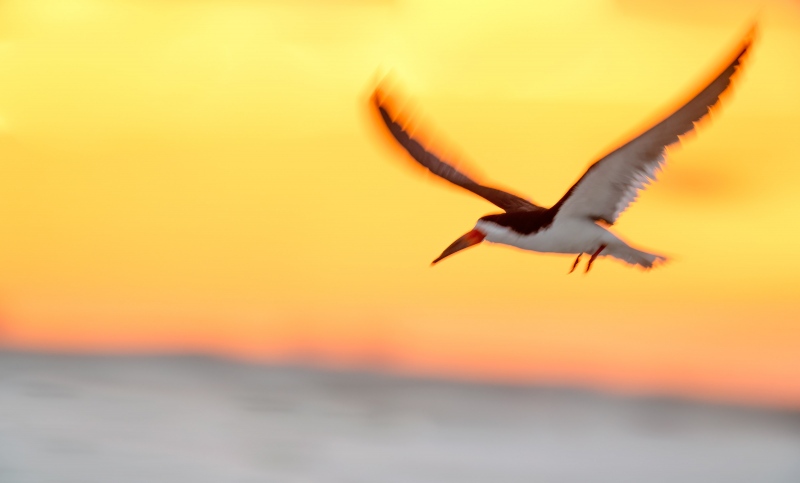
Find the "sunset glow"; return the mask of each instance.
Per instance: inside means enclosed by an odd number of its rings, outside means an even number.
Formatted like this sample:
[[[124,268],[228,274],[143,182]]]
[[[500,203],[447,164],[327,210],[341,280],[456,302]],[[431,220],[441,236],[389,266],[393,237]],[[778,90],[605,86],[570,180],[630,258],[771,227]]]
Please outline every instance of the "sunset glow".
[[[0,179],[0,334],[5,347],[81,351],[200,351],[258,360],[307,360],[337,366],[375,366],[397,371],[495,380],[542,381],[800,407],[800,79],[800,3],[715,0],[489,2],[480,7],[453,1],[391,0],[198,2],[9,0],[0,9],[0,145],[5,173]],[[401,82],[429,136],[488,179],[547,206],[556,201],[589,164],[685,99],[732,51],[755,18],[760,26],[755,44],[729,95],[681,148],[671,150],[665,171],[612,228],[621,238],[674,259],[667,265],[646,273],[607,259],[598,259],[589,275],[567,273],[574,257],[535,254],[494,246],[473,247],[430,268],[430,261],[495,206],[413,170],[375,125],[368,96],[387,72]]]

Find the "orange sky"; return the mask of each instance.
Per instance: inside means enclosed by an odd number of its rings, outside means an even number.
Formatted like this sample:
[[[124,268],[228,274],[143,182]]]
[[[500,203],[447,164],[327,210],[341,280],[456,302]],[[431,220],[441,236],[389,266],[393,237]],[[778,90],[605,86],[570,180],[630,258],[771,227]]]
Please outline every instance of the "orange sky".
[[[79,350],[203,350],[250,358],[309,357],[335,364],[380,364],[403,371],[505,379],[563,381],[631,391],[686,393],[704,397],[800,405],[800,231],[797,227],[800,194],[795,181],[800,173],[800,5],[791,1],[591,0],[489,2],[479,7],[454,1],[396,0],[287,1],[8,0],[0,8],[0,150],[6,171],[0,179],[0,333],[7,346]],[[668,266],[646,273],[606,259],[596,263],[590,276],[566,275],[573,258],[532,254],[495,246],[478,246],[431,268],[429,262],[493,206],[413,172],[370,123],[368,96],[382,73],[393,71],[421,108],[424,120],[453,149],[490,178],[545,205],[556,201],[588,164],[684,96],[728,55],[758,11],[761,27],[755,48],[729,97],[685,147],[673,151],[663,176],[622,216],[614,231],[637,245],[675,258]]]

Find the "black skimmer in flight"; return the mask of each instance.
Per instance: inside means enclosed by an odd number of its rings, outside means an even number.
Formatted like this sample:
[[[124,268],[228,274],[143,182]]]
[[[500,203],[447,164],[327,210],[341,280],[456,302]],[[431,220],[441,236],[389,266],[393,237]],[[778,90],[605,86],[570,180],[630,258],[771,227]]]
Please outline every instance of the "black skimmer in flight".
[[[459,251],[484,241],[503,244],[537,252],[578,254],[570,273],[575,269],[583,254],[590,254],[586,273],[598,256],[610,256],[647,270],[667,258],[631,247],[600,224],[612,225],[646,185],[655,180],[656,173],[665,163],[667,147],[679,142],[679,137],[693,131],[696,123],[705,117],[729,86],[752,42],[752,29],[730,59],[713,79],[673,113],[641,134],[611,152],[590,166],[580,179],[551,208],[544,208],[516,195],[480,183],[428,150],[409,133],[410,129],[391,112],[392,100],[379,86],[372,97],[383,121],[391,134],[414,160],[436,175],[487,200],[506,212],[481,217],[473,229],[452,243],[432,264]]]

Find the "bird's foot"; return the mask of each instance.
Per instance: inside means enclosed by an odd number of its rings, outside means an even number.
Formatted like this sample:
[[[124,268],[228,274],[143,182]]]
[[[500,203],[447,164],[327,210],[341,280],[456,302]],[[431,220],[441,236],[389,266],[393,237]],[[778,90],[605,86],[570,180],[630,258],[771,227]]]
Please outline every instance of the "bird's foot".
[[[578,255],[573,264],[568,274],[570,274],[575,270],[578,265],[582,255],[582,253]]]
[[[607,245],[603,244],[593,253],[586,267],[585,273],[588,273],[595,259],[596,259],[603,249],[605,249]]]

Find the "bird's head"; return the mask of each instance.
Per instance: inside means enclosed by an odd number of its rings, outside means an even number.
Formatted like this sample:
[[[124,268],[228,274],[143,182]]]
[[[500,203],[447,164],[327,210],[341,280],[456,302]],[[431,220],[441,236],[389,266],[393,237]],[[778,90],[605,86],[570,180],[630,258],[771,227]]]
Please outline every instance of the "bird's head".
[[[433,265],[445,258],[459,251],[482,242],[487,234],[476,227],[476,228],[463,235],[446,248],[439,257],[434,260],[431,265]]]

